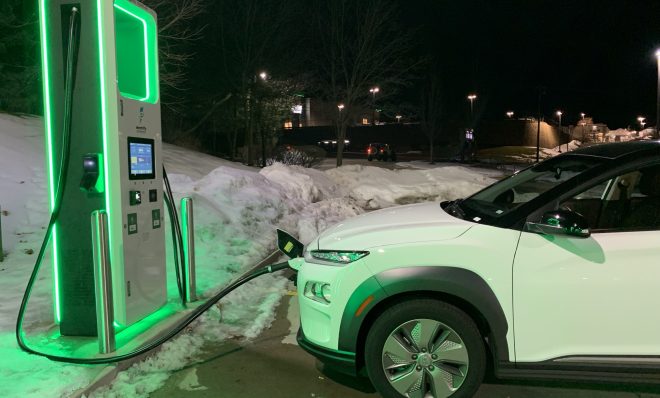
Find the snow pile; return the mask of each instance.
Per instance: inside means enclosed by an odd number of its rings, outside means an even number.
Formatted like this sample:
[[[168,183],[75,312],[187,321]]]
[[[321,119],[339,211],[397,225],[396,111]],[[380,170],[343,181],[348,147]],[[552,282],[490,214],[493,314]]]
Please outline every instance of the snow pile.
[[[581,147],[582,146],[582,142],[578,140],[573,140],[568,143],[568,150],[566,144],[562,144],[552,149],[554,153],[558,154],[563,152],[572,151]]]
[[[638,132],[638,136],[641,138],[651,138],[653,137],[655,132],[655,128],[651,127],[642,130]]]
[[[451,200],[468,196],[493,181],[469,168],[458,166],[450,166],[424,170],[390,170],[382,168],[357,165],[353,165],[330,170],[325,172],[346,191],[348,197],[355,201],[357,205],[365,209],[378,209],[395,205],[429,201]]]
[[[637,131],[624,129],[620,128],[621,129],[611,130],[605,135],[605,141],[610,142],[622,142],[634,140],[638,139],[640,137]]]
[[[209,297],[275,249],[275,228],[283,228],[308,243],[320,232],[335,223],[369,210],[405,203],[463,197],[494,181],[475,169],[453,166],[422,170],[388,170],[375,167],[351,166],[325,171],[276,164],[260,170],[164,144],[164,156],[177,202],[183,196],[194,198],[198,289],[202,297]],[[41,124],[38,119],[23,119],[0,115],[0,205],[10,213],[3,218],[4,237],[10,255],[0,266],[0,377],[13,383],[0,383],[0,397],[65,396],[89,384],[102,368],[67,365],[28,355],[19,350],[14,340],[13,331],[16,313],[48,219]],[[218,341],[229,338],[254,338],[273,321],[275,307],[284,293],[287,280],[281,276],[268,275],[254,281],[231,294],[192,325],[189,331],[168,343],[155,355],[122,373],[113,384],[94,395],[105,397],[146,396],[159,387],[170,372],[181,368],[194,361],[206,341]],[[30,302],[29,316],[43,323],[52,320],[51,269],[45,265]],[[178,300],[171,263],[167,263],[169,304],[174,306]],[[173,251],[168,238],[168,262]]]

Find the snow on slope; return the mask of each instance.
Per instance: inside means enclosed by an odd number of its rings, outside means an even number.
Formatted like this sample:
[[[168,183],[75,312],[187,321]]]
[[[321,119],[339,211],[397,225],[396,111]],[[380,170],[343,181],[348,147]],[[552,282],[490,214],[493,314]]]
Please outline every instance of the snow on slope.
[[[325,172],[276,164],[264,169],[251,168],[174,146],[164,145],[164,157],[176,197],[191,196],[195,201],[195,224],[199,292],[204,297],[208,297],[271,252],[275,245],[275,227],[284,228],[307,242],[328,226],[371,209],[418,201],[452,199],[465,196],[493,181],[480,172],[455,166],[423,170],[387,170],[374,167],[350,166]],[[13,382],[0,384],[0,397],[23,397],[66,396],[90,383],[102,368],[60,364],[25,354],[19,350],[14,340],[13,331],[17,309],[38,249],[48,217],[48,206],[43,164],[43,136],[39,119],[0,115],[0,205],[10,213],[3,217],[3,231],[9,255],[0,266],[0,380]],[[170,372],[181,368],[195,359],[205,341],[216,341],[232,337],[254,338],[273,321],[275,308],[285,290],[286,278],[269,274],[254,281],[228,296],[192,326],[192,331],[169,342],[155,355],[122,373],[112,385],[93,394],[104,397],[146,396],[161,385]],[[51,270],[45,265],[30,302],[28,326],[48,322],[52,317]],[[173,264],[168,264],[169,305],[175,305],[178,299],[171,270]]]
[[[38,207],[47,206],[47,185],[44,172],[45,153],[43,147],[43,135],[41,119],[33,118],[21,118],[13,116],[1,115],[0,120],[0,172],[0,207],[5,213],[2,219],[3,241],[5,251],[13,249],[21,239],[21,234],[33,232],[24,224],[34,221],[41,221],[38,216],[33,216],[31,205]],[[30,206],[26,206],[26,201],[30,201]]]

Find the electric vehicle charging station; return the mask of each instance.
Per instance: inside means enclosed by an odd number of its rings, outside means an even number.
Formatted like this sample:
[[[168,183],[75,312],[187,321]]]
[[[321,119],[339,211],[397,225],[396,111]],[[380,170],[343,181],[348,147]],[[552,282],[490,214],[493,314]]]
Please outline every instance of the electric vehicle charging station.
[[[135,0],[39,0],[47,168],[51,217],[21,304],[16,325],[16,338],[21,349],[53,360],[81,364],[104,364],[129,359],[155,348],[173,337],[228,293],[258,276],[288,268],[288,262],[274,264],[244,275],[202,303],[198,302],[181,312],[167,307],[167,292],[164,204],[169,212],[179,295],[183,305],[196,301],[192,199],[184,198],[181,204],[184,226],[180,226],[172,194],[162,160],[158,63],[157,20],[154,12]],[[30,347],[25,340],[23,323],[29,297],[44,259],[48,244],[52,242],[53,296],[56,331],[47,330],[45,341],[59,341],[69,356]],[[96,340],[100,350],[92,349]]]
[[[111,264],[115,323],[127,327],[161,307],[166,302],[165,239],[163,224],[162,165],[156,17],[154,13],[142,5],[128,0],[52,1],[40,0],[42,30],[44,87],[51,208],[55,206],[56,181],[60,178],[59,173],[66,172],[68,183],[63,194],[60,215],[53,232],[53,251],[55,314],[62,335],[95,336],[97,332],[94,293],[93,248],[88,218],[93,210],[105,210],[108,216],[109,255]],[[61,129],[66,117],[62,99],[66,97],[64,79],[67,57],[77,56],[74,75],[68,171],[61,171],[63,134]],[[71,38],[67,35],[73,7],[78,10],[80,18],[76,33],[80,36],[78,54],[67,54]]]

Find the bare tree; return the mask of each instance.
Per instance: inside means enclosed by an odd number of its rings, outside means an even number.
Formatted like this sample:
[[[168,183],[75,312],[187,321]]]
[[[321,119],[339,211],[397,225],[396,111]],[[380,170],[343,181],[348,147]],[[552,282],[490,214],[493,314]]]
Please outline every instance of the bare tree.
[[[159,60],[161,95],[161,103],[172,111],[179,112],[185,103],[182,93],[187,90],[186,83],[188,81],[187,70],[190,62],[195,55],[191,48],[194,41],[199,40],[205,27],[195,22],[196,18],[206,11],[207,5],[204,0],[142,0],[146,5],[154,10],[158,16],[159,56]]]
[[[434,162],[434,150],[436,139],[440,136],[442,129],[442,122],[444,114],[444,109],[442,88],[442,76],[437,69],[437,61],[429,64],[429,71],[427,79],[423,82],[422,94],[419,112],[421,129],[429,140],[429,146],[430,150],[429,159],[432,165]]]
[[[397,4],[388,0],[315,0],[310,19],[315,25],[318,43],[311,59],[318,71],[317,82],[324,99],[344,104],[342,111],[337,113],[337,166],[341,166],[347,128],[360,106],[369,102],[369,88],[375,85],[383,88],[381,98],[391,94],[407,80],[407,74],[413,66],[405,55],[409,46],[409,37],[397,30]]]
[[[19,0],[3,0],[0,4],[0,110],[19,113],[39,113],[41,110],[39,57],[38,16],[36,9],[36,4]]]
[[[282,54],[276,53],[283,48],[282,42],[285,37],[282,30],[291,20],[291,6],[278,0],[219,0],[214,5],[214,15],[218,15],[215,22],[213,38],[219,61],[217,67],[219,78],[218,85],[233,95],[233,106],[225,119],[231,137],[229,139],[234,154],[240,136],[244,137],[244,143],[246,147],[246,164],[254,165],[256,157],[256,145],[255,133],[260,127],[257,113],[259,109],[258,101],[263,81],[259,74],[264,71],[268,74],[272,73],[270,62]]]

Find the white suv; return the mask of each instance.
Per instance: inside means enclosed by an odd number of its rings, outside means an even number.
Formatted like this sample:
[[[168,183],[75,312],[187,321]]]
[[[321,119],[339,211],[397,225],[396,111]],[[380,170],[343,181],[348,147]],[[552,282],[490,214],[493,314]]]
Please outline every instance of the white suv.
[[[441,203],[428,203],[384,209],[353,218],[328,229],[306,247],[303,256],[289,261],[297,269],[301,322],[298,338],[300,346],[327,364],[356,375],[365,374],[384,397],[471,397],[480,385],[488,362],[498,377],[526,377],[582,379],[609,381],[660,381],[660,141],[598,145],[564,154],[536,165],[488,187],[467,199]],[[279,246],[291,255],[293,242],[301,254],[303,249],[295,240],[282,233]]]

